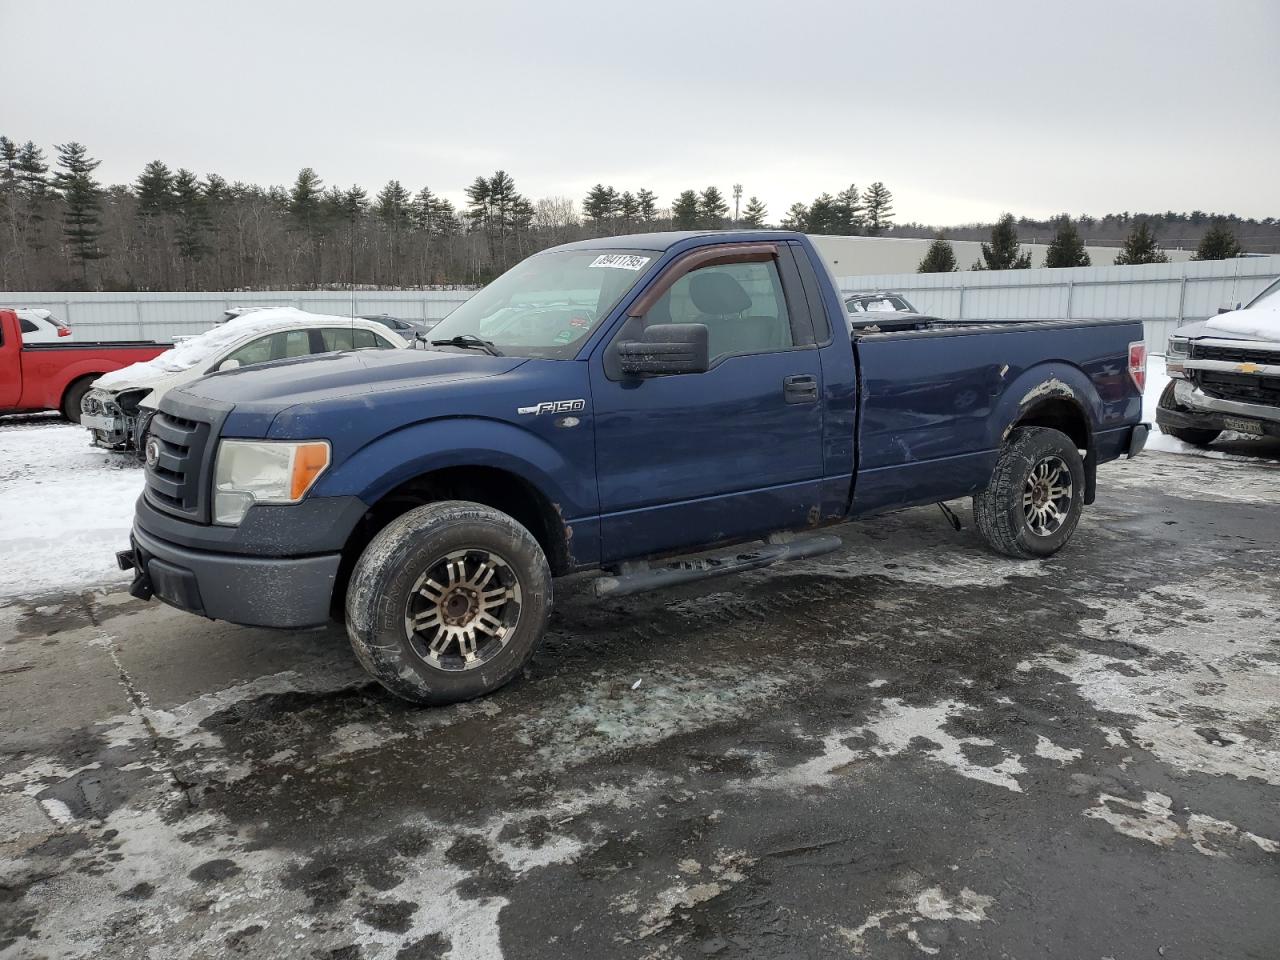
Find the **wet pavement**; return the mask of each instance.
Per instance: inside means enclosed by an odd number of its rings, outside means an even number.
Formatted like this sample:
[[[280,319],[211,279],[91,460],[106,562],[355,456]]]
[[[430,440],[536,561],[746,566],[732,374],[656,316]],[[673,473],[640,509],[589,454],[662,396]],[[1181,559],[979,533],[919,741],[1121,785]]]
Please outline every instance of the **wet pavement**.
[[[341,629],[289,635],[207,622],[112,591],[53,596],[0,606],[0,957],[598,958],[755,957],[1275,958],[1280,932],[1280,467],[1154,455],[1102,468],[1099,495],[1067,550],[1047,563],[1013,562],[988,553],[969,524],[957,534],[931,506],[840,528],[846,549],[821,559],[602,605],[588,598],[585,581],[561,582],[551,635],[522,680],[488,699],[446,709],[419,709],[394,700],[359,672]]]

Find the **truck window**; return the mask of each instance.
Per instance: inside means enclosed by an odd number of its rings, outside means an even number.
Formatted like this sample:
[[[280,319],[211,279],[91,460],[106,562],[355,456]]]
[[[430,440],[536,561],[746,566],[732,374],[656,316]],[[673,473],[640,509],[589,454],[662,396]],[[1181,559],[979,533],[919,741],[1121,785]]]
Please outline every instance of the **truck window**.
[[[25,333],[31,333],[39,331],[37,325],[25,318],[19,317],[20,332]]]
[[[658,323],[701,323],[707,326],[709,333],[709,350],[712,361],[726,356],[786,350],[794,346],[792,330],[780,279],[775,262],[770,261],[712,265],[695,270],[681,278],[654,304],[645,317],[646,326]]]

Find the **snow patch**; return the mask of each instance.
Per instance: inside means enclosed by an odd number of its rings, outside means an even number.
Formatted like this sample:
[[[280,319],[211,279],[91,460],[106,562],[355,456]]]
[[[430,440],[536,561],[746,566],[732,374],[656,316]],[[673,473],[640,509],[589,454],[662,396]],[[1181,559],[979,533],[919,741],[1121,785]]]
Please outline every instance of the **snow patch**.
[[[1026,771],[1019,756],[1001,749],[1002,759],[991,767],[969,760],[964,748],[992,748],[995,741],[975,736],[957,737],[944,729],[957,717],[969,712],[973,708],[952,699],[921,707],[909,705],[898,699],[886,699],[878,713],[866,725],[832,733],[823,739],[823,751],[819,756],[769,776],[737,785],[753,788],[790,789],[828,786],[855,767],[871,759],[895,757],[911,749],[929,761],[945,765],[963,777],[988,783],[1015,792],[1023,792],[1015,776]]]
[[[1069,763],[1079,759],[1083,756],[1083,750],[1076,748],[1069,749],[1060,747],[1042,735],[1038,735],[1034,751],[1037,756],[1056,761],[1063,764]]]
[[[1259,339],[1280,341],[1280,306],[1273,306],[1269,305],[1227,312],[1209,318],[1204,324],[1208,328],[1243,336],[1255,337]]]
[[[1198,852],[1208,857],[1228,857],[1228,848],[1239,848],[1246,842],[1265,853],[1274,854],[1280,851],[1280,842],[1241,829],[1234,824],[1201,813],[1189,813],[1185,826],[1177,822],[1170,797],[1160,792],[1144,791],[1143,800],[1135,801],[1105,793],[1100,794],[1096,805],[1084,811],[1084,816],[1108,823],[1119,833],[1160,846],[1170,846],[1178,840],[1187,839]]]
[[[881,932],[886,939],[903,936],[919,950],[929,955],[939,955],[941,948],[927,944],[919,929],[924,922],[959,921],[969,923],[981,923],[987,920],[987,912],[994,904],[994,898],[980,894],[966,887],[952,898],[940,886],[927,888],[898,906],[874,913],[856,928],[838,927],[838,932],[854,951],[860,954],[866,951],[866,936],[873,930]]]

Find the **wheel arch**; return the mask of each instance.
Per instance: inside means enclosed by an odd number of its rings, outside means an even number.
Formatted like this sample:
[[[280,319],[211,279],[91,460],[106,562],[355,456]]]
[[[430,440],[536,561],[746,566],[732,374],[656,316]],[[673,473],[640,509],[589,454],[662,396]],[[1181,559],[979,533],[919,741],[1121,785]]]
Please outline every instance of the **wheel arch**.
[[[335,605],[343,601],[351,572],[364,549],[376,534],[397,518],[412,509],[430,503],[452,500],[480,503],[506,514],[528,529],[543,551],[553,575],[563,575],[576,567],[572,547],[573,529],[565,522],[560,506],[531,480],[511,470],[489,465],[462,464],[435,468],[414,476],[382,494],[369,508],[350,533],[343,548],[334,595]]]
[[[1083,502],[1087,505],[1095,501],[1097,463],[1094,436],[1094,425],[1097,421],[1099,400],[1096,390],[1081,370],[1069,364],[1052,363],[1030,368],[1007,390],[994,422],[1002,425],[997,445],[1003,445],[1013,431],[1021,427],[1039,426],[1058,430],[1070,437],[1079,449],[1084,451],[1085,487]]]

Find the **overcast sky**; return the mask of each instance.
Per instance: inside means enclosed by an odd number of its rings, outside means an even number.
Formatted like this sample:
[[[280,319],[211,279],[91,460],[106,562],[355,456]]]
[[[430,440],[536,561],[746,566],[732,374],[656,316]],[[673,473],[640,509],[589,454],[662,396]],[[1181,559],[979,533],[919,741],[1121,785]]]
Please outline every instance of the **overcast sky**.
[[[1005,210],[1021,215],[1201,208],[1258,217],[1280,215],[1280,2],[1273,0],[1005,2],[807,2],[800,0],[593,2],[317,2],[116,3],[0,0],[0,133],[45,147],[75,139],[87,144],[105,182],[130,182],[149,159],[259,184],[290,183],[301,166],[314,166],[327,185],[362,184],[372,193],[392,177],[415,191],[426,184],[458,203],[473,177],[504,167],[526,195],[580,198],[593,182],[656,190],[664,207],[680,189],[717,184],[727,195],[735,181],[766,201],[775,223],[792,202],[880,179],[893,189],[898,220],[948,224],[992,219]]]

